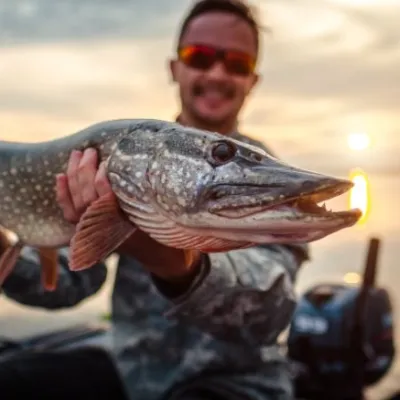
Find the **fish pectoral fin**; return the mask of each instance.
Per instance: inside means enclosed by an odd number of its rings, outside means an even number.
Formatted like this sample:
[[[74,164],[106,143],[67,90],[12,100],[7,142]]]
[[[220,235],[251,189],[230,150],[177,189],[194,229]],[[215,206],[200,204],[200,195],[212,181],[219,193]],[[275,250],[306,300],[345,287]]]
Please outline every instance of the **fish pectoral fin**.
[[[100,197],[89,206],[81,218],[76,228],[76,232],[71,241],[70,247],[71,251],[70,264],[70,270],[76,271],[88,268],[103,260],[124,242],[128,238],[135,232],[136,228],[122,213],[116,197],[113,192],[111,192]]]
[[[47,291],[53,291],[57,288],[58,272],[58,253],[56,249],[39,248],[38,250],[41,266],[41,274],[42,284]]]
[[[14,244],[11,244],[3,253],[0,258],[0,287],[12,271],[24,245],[22,242],[18,241]]]

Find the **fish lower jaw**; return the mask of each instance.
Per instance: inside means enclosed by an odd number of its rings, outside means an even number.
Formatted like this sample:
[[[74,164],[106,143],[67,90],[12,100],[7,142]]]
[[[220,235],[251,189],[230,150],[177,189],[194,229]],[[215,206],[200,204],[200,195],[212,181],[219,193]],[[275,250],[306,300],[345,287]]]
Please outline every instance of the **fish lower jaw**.
[[[320,215],[303,213],[289,208],[268,209],[268,210],[243,217],[230,218],[214,215],[211,219],[204,215],[197,219],[197,226],[191,224],[193,232],[202,235],[211,235],[223,239],[242,242],[243,241],[257,243],[306,243],[318,240],[330,234],[353,225],[356,223],[359,217],[359,212],[353,210],[335,213],[329,212]],[[201,221],[208,221],[208,226],[202,225]]]
[[[276,244],[299,243],[309,243],[323,238],[343,228],[343,226],[339,226],[337,227],[330,227],[329,229],[325,229],[316,227],[304,229],[279,230],[269,229],[238,229],[236,230],[231,228],[225,229],[221,227],[218,229],[213,228],[202,230],[193,230],[193,234],[195,233],[201,236],[207,236],[209,230],[211,235],[222,240],[226,240],[238,242],[244,242],[256,244]],[[186,231],[190,234],[190,229]]]

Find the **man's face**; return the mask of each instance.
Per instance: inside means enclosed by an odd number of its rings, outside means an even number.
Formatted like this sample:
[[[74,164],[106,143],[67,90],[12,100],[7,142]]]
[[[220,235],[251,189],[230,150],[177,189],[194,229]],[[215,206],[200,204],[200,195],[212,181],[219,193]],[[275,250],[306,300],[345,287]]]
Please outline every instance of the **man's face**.
[[[199,16],[191,21],[184,35],[180,44],[182,48],[186,48],[186,57],[171,62],[171,71],[173,79],[179,86],[183,114],[207,126],[217,126],[235,120],[247,96],[256,83],[258,76],[252,71],[246,74],[245,66],[256,58],[256,43],[254,33],[246,21],[234,15],[221,12],[210,12]],[[211,64],[210,60],[215,60],[213,54],[214,48],[233,53],[225,53],[230,61],[227,68],[221,57]]]

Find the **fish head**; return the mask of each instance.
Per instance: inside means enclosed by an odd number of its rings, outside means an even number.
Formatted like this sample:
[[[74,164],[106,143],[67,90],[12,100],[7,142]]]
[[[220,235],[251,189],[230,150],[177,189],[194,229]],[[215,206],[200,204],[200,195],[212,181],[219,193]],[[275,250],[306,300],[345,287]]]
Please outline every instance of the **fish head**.
[[[140,130],[119,140],[108,159],[107,166],[107,173],[114,191],[126,208],[141,203],[173,220],[180,221],[185,219],[189,221],[194,216],[201,206],[199,199],[215,173],[215,168],[208,158],[209,147],[215,135],[211,133],[183,127],[177,124],[170,124],[165,128],[157,131],[147,130]]]
[[[191,234],[216,237],[239,242],[266,243],[310,242],[355,224],[361,216],[360,210],[331,211],[317,204],[345,193],[354,185],[351,181],[337,178],[298,168],[276,159],[259,148],[216,133],[178,126],[173,126],[157,133],[126,138],[120,142],[110,159],[109,176],[116,194],[126,206],[125,211],[137,217],[139,212],[156,213]],[[137,211],[128,210],[132,205]]]

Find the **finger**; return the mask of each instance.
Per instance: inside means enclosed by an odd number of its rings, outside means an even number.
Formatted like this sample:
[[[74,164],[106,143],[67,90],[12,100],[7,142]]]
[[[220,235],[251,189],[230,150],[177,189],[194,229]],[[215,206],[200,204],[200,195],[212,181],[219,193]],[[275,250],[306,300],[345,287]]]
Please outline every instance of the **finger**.
[[[0,230],[0,254],[3,254],[6,249],[10,246],[11,246],[11,243],[6,233],[6,232],[1,229]]]
[[[112,188],[107,176],[106,169],[106,164],[105,162],[101,162],[95,178],[95,187],[97,192],[99,196],[101,196],[108,193],[112,191]]]
[[[58,174],[56,177],[56,197],[57,201],[63,212],[64,217],[68,222],[75,223],[79,221],[79,216],[76,211],[70,194],[67,175],[63,174]]]
[[[97,171],[98,157],[96,150],[92,148],[87,148],[84,152],[79,165],[78,172],[78,180],[80,189],[81,197],[86,208],[89,205],[98,198],[97,192],[95,186],[95,179]]]
[[[78,173],[79,165],[83,155],[81,151],[74,150],[71,154],[69,160],[67,170],[67,175],[69,190],[74,207],[75,211],[79,213],[84,209],[84,203],[81,194],[81,189],[79,183],[78,177]]]

